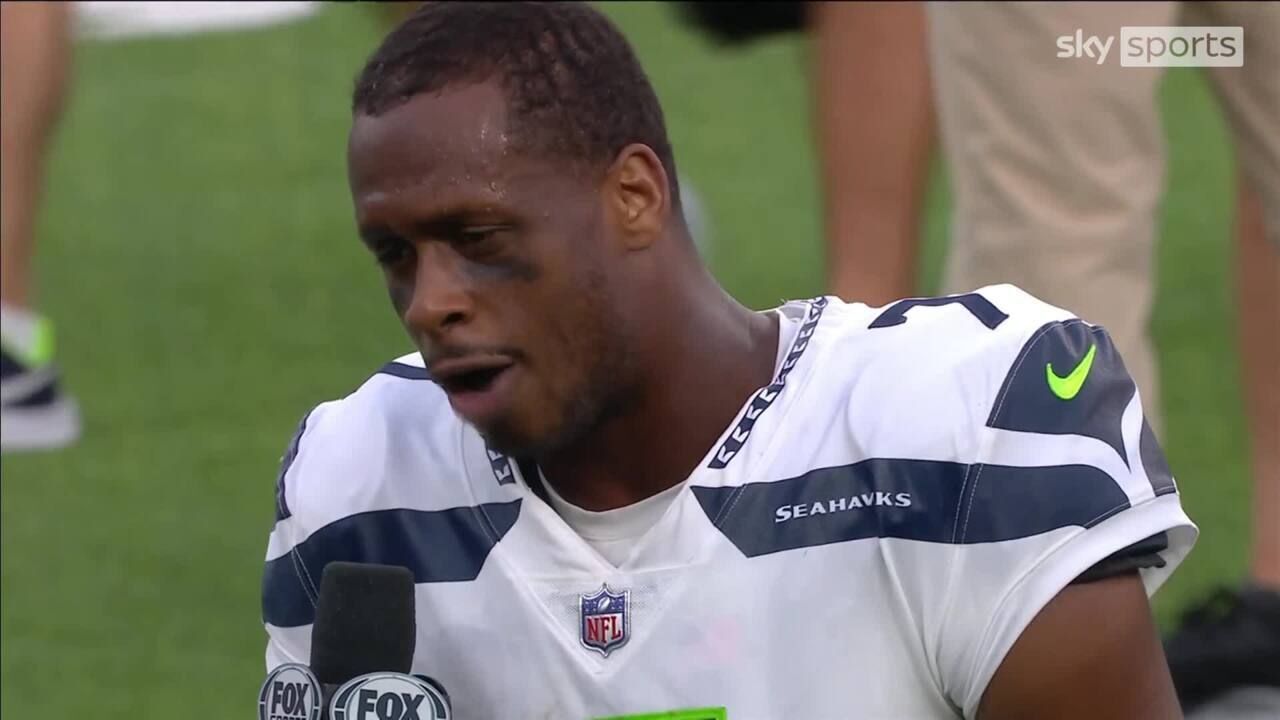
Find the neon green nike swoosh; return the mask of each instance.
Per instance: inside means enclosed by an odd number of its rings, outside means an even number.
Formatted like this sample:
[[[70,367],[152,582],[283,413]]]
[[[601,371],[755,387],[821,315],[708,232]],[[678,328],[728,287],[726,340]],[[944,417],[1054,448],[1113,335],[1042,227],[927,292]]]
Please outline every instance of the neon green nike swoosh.
[[[1084,357],[1066,377],[1059,377],[1054,371],[1051,363],[1046,363],[1046,377],[1050,390],[1059,398],[1063,400],[1071,400],[1078,394],[1090,372],[1096,351],[1096,343],[1089,348]]]

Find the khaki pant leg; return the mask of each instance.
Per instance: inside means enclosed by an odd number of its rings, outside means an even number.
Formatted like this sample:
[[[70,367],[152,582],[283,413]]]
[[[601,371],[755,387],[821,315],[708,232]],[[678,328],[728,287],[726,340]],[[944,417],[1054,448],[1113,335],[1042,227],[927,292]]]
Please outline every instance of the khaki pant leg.
[[[1162,128],[1156,99],[1161,70],[1120,67],[1118,36],[1122,25],[1169,25],[1178,16],[1176,3],[934,3],[929,6],[930,50],[942,143],[950,172],[954,200],[951,245],[944,281],[947,292],[958,292],[1006,281],[1108,329],[1139,386],[1148,417],[1158,426],[1157,372],[1147,327],[1153,295],[1153,250],[1164,172]],[[1090,59],[1058,58],[1057,38],[1079,29],[1087,36],[1117,36],[1104,65]]]
[[[1244,28],[1244,63],[1242,67],[1216,67],[1207,69],[1214,89],[1222,104],[1236,147],[1236,153],[1243,175],[1261,200],[1268,239],[1280,249],[1280,2],[1209,2],[1185,4],[1183,23],[1190,25],[1240,26]]]
[[[1218,2],[1187,7],[1187,15],[1201,25],[1241,26],[1244,31],[1244,55],[1242,68],[1209,68],[1210,77],[1230,125],[1243,178],[1258,203],[1263,226],[1253,232],[1244,229],[1254,225],[1247,201],[1238,205],[1236,275],[1240,355],[1244,386],[1244,402],[1249,429],[1253,486],[1251,501],[1253,524],[1251,571],[1257,581],[1280,586],[1280,117],[1280,4]],[[1280,690],[1273,709],[1280,713]],[[1259,240],[1254,233],[1258,231],[1267,239]]]

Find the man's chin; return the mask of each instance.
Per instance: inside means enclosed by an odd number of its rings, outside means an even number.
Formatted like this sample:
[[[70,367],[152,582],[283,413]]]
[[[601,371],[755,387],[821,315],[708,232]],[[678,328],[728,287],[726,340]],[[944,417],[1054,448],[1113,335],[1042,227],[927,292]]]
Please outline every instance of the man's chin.
[[[553,418],[543,415],[535,419],[522,417],[513,413],[486,423],[484,427],[474,426],[485,441],[490,450],[501,452],[507,456],[539,461],[568,450],[586,441],[592,429],[599,425],[599,414],[588,412],[589,406],[576,408],[584,412],[562,414]]]
[[[530,458],[537,457],[545,448],[546,444],[534,437],[529,433],[523,432],[507,423],[499,422],[476,428],[490,450],[502,453],[510,457]]]

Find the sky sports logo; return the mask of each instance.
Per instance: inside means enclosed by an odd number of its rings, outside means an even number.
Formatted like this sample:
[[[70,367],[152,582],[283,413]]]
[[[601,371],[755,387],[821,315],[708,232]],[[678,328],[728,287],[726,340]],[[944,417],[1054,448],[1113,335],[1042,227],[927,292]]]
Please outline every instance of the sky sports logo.
[[[1118,48],[1115,35],[1103,36],[1085,35],[1083,29],[1077,29],[1074,34],[1059,36],[1056,41],[1058,58],[1081,60],[1091,60],[1098,65],[1105,64],[1113,49],[1117,48],[1121,67],[1242,67],[1244,62],[1244,35],[1242,26],[1124,26],[1120,32]]]

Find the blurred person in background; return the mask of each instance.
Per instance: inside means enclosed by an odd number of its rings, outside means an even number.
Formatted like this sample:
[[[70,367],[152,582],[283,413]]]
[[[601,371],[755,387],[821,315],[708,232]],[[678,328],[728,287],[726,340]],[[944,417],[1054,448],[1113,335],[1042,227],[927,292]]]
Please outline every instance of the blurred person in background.
[[[194,3],[156,2],[5,2],[0,3],[0,414],[0,447],[4,452],[59,449],[75,443],[81,434],[81,418],[76,401],[60,386],[52,321],[37,309],[32,279],[32,264],[48,154],[69,93],[74,37],[78,31],[99,37],[118,38],[152,34],[184,34],[219,29],[231,29],[296,20],[311,14],[318,5],[312,2]],[[388,3],[384,9],[387,21],[392,24],[415,3]]]
[[[815,98],[814,121],[824,193],[828,288],[833,294],[877,307],[914,294],[924,197],[927,187],[934,132],[934,110],[927,57],[924,5],[917,2],[832,3],[811,3],[808,15],[812,38],[811,80]]]
[[[31,263],[47,153],[66,95],[71,57],[72,3],[0,2],[0,447],[4,450],[52,449],[73,443],[80,434],[80,416],[75,401],[59,387],[59,373],[54,364],[54,336],[52,323],[35,309],[31,279]]]
[[[934,133],[934,113],[925,36],[925,11],[920,2],[841,2],[819,3],[785,2],[690,2],[679,5],[683,19],[727,48],[739,47],[774,34],[808,30],[812,40],[810,73],[816,100],[813,119],[825,196],[827,285],[833,294],[877,307],[914,294],[922,210]]]

